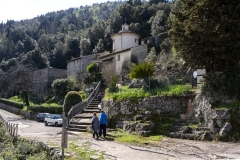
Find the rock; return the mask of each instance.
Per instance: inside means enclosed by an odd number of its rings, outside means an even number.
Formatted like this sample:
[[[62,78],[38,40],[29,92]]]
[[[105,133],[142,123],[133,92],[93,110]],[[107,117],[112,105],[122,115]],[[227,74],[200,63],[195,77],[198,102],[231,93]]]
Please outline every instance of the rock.
[[[143,116],[141,115],[137,115],[134,117],[134,121],[143,120]]]
[[[90,160],[98,160],[100,157],[96,155],[92,155],[91,157],[90,155]]]
[[[116,128],[123,128],[124,121],[117,121]]]
[[[137,123],[135,122],[124,121],[123,127],[123,131],[124,130],[129,133],[133,131],[135,131],[135,130]]]
[[[128,88],[138,88],[147,87],[147,86],[146,82],[142,79],[133,79],[131,82],[131,83]]]
[[[212,113],[211,119],[229,119],[230,115],[229,114],[229,109],[220,110],[216,109],[212,110],[212,111],[211,115]]]
[[[228,123],[223,124],[225,125],[220,129],[219,136],[222,137],[226,137],[228,131],[229,132],[232,128],[231,124],[227,122]]]
[[[147,115],[150,115],[151,113],[151,111],[145,111],[146,116]]]
[[[147,136],[152,133],[153,130],[155,126],[152,122],[147,122],[145,123],[139,123],[137,124],[135,129],[136,133],[140,136]]]

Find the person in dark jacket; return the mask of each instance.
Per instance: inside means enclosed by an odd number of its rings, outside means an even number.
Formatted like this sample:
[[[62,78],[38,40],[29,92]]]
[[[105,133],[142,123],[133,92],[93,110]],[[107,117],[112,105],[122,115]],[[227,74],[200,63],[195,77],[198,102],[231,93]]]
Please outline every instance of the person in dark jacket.
[[[103,131],[103,133],[104,139],[106,136],[106,125],[108,121],[107,115],[106,115],[104,111],[101,111],[101,113],[99,119],[100,123],[100,127],[99,136],[101,137]]]
[[[99,129],[99,119],[96,115],[96,113],[93,114],[92,122],[93,136],[94,139],[96,134],[98,140],[99,137],[98,132],[97,132]]]
[[[99,93],[97,97],[98,99],[98,104],[100,104],[102,99],[101,95]]]

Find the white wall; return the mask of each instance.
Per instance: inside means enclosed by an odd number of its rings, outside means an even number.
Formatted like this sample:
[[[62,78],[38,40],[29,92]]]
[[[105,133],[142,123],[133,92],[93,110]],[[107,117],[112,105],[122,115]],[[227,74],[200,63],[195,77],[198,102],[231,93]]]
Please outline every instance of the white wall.
[[[114,43],[113,44],[113,52],[121,51],[122,50],[133,47],[138,46],[139,42],[139,35],[134,33],[126,32],[124,33],[118,33],[111,36],[113,37],[111,37]]]
[[[119,76],[120,75],[122,70],[122,65],[125,64],[123,63],[127,61],[128,63],[131,59],[131,50],[126,50],[128,51],[120,52],[120,53],[115,55],[116,68],[116,72]],[[118,60],[118,55],[120,55],[120,60]]]

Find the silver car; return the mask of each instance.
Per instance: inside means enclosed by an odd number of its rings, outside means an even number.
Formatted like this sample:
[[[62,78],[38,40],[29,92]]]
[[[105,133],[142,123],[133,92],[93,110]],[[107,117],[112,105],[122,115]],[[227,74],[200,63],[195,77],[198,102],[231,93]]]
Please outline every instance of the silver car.
[[[62,115],[58,114],[50,114],[45,118],[44,122],[46,127],[47,126],[50,125],[61,126],[62,124]]]

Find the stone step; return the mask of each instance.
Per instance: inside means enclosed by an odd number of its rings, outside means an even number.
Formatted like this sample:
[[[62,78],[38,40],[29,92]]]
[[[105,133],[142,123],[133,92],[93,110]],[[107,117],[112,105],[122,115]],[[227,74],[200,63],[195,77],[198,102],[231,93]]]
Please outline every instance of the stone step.
[[[73,118],[73,122],[74,120],[75,119],[90,119],[94,116],[93,115],[92,113],[81,113],[77,115]]]
[[[77,124],[71,124],[67,127],[71,128],[75,128],[84,129],[88,129],[86,128],[90,125]]]
[[[169,137],[173,138],[188,139],[193,140],[198,136],[196,134],[182,133],[174,132],[170,132],[168,135]]]
[[[90,113],[99,112],[99,109],[85,109],[84,108],[83,113]]]
[[[69,125],[90,125],[91,123],[91,119],[81,119],[78,121],[71,121]]]
[[[102,84],[98,92],[92,100],[90,104],[83,110],[83,112],[75,116],[70,122],[68,130],[71,131],[82,132],[86,132],[89,125],[91,125],[91,121],[94,112],[98,113],[100,112],[98,106],[99,102],[98,101],[97,95],[100,94],[102,98],[103,98],[105,94],[105,89],[108,87],[106,86],[108,85]]]
[[[83,132],[87,132],[87,129],[75,128],[69,128],[66,130],[70,131]]]
[[[85,108],[88,109],[93,110],[91,109],[95,110],[95,109],[99,110],[100,109],[96,106],[97,107],[89,107]]]

